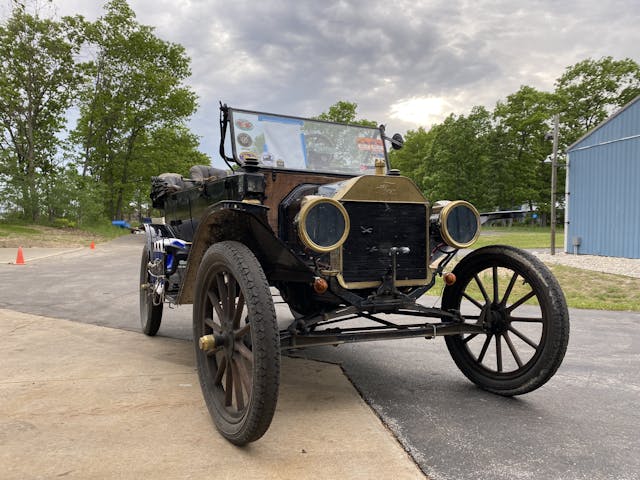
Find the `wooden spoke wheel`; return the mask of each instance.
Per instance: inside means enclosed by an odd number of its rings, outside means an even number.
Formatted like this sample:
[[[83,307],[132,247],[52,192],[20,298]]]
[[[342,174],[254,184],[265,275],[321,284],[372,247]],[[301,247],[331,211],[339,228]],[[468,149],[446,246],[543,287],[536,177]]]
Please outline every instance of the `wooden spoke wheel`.
[[[267,280],[257,259],[247,247],[238,242],[226,241],[212,245],[205,254],[197,272],[193,310],[193,329],[199,378],[206,404],[216,426],[225,438],[237,445],[242,445],[259,439],[268,429],[275,411],[278,393],[280,361],[279,336],[274,305]]]
[[[149,336],[155,336],[160,327],[163,311],[163,303],[154,304],[154,294],[151,286],[154,280],[149,272],[148,265],[151,258],[147,245],[144,245],[142,253],[140,271],[140,317],[142,332]]]
[[[559,284],[545,265],[529,253],[512,247],[502,246],[490,246],[475,251],[463,258],[453,271],[457,279],[454,285],[446,287],[443,296],[442,307],[446,310],[461,310],[466,323],[479,323],[486,329],[484,334],[465,334],[446,337],[447,346],[454,361],[461,371],[473,382],[482,388],[495,393],[507,396],[526,393],[540,387],[550,379],[561,364],[567,347],[569,335],[569,317],[565,299]]]

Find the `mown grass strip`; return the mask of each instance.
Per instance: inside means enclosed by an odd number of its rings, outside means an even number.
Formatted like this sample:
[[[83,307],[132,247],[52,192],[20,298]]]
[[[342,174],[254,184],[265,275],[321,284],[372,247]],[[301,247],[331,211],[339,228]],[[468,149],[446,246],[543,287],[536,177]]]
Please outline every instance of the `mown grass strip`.
[[[31,227],[16,224],[4,223],[0,223],[0,235],[5,237],[11,235],[36,235],[40,232],[38,230]]]
[[[640,278],[596,272],[560,265],[550,265],[549,267],[558,280],[563,290],[569,306],[575,308],[619,311],[640,311]]]
[[[547,265],[558,281],[564,293],[569,308],[617,311],[640,311],[640,278],[598,272],[555,264]],[[444,286],[441,278],[438,277],[436,284],[426,295],[440,296]],[[514,290],[511,298],[517,299],[529,291],[528,287],[518,284]],[[469,291],[474,298],[481,298],[477,287],[473,284],[469,286]],[[504,287],[510,278],[506,276],[501,279],[500,285]],[[481,278],[484,284],[490,283],[491,277]],[[446,270],[451,272],[454,263]]]
[[[500,244],[513,246],[526,249],[539,248],[550,248],[551,238],[549,227],[493,227],[491,228],[482,228],[480,237],[476,243],[470,248],[475,249],[485,246]],[[556,232],[556,248],[562,250],[564,243],[564,233],[560,230]]]
[[[131,234],[129,230],[116,227],[108,223],[88,226],[82,229],[54,227],[47,225],[29,224],[29,225],[5,222],[0,222],[0,248],[34,247],[52,247],[89,246],[91,242],[100,243],[125,235]]]

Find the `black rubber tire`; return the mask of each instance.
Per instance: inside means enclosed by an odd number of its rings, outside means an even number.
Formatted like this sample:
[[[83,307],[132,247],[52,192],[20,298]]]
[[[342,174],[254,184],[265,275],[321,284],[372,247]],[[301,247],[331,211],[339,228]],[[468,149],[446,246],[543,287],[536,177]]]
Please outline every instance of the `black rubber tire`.
[[[140,317],[142,332],[149,336],[155,336],[160,328],[163,311],[163,304],[153,305],[152,292],[147,288],[142,288],[142,284],[148,284],[150,280],[147,264],[150,260],[150,256],[147,245],[145,243],[142,253],[140,271]]]
[[[528,252],[509,246],[489,246],[477,250],[464,257],[453,270],[457,280],[454,285],[446,287],[443,294],[442,308],[446,310],[460,310],[463,298],[467,299],[462,310],[465,322],[473,323],[487,319],[486,334],[445,336],[448,349],[458,368],[474,383],[485,390],[505,396],[524,394],[542,386],[555,374],[565,355],[569,337],[569,316],[565,298],[556,279],[544,264]],[[483,282],[483,275],[490,276],[490,282]],[[505,277],[510,280],[505,283],[500,277]],[[466,311],[473,311],[474,315],[466,315]],[[490,347],[495,342],[495,354]],[[490,364],[495,360],[495,368]]]
[[[233,444],[243,445],[261,438],[270,426],[276,408],[279,386],[280,360],[279,334],[273,300],[265,274],[254,254],[243,244],[233,241],[226,241],[212,245],[205,254],[197,272],[193,310],[193,332],[199,380],[207,407],[218,431]],[[210,333],[226,337],[226,345],[213,352],[205,352],[199,348],[199,338]]]

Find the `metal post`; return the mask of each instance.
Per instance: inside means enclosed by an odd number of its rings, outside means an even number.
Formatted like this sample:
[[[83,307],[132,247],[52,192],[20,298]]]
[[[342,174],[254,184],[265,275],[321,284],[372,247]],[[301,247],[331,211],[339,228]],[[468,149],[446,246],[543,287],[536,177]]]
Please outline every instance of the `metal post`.
[[[558,146],[559,124],[559,115],[555,114],[553,120],[554,120],[553,143],[552,163],[551,182],[551,203],[550,210],[551,236],[550,251],[551,255],[555,255],[555,245],[556,223],[556,203],[557,181],[557,154]]]

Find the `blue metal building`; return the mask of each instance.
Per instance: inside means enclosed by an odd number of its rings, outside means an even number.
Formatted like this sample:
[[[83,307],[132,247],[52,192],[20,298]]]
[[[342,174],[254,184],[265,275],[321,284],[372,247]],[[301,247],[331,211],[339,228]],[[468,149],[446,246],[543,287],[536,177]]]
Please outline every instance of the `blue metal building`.
[[[567,193],[568,191],[565,232],[565,252],[573,253],[632,258],[640,258],[640,95],[634,100],[568,147]]]

